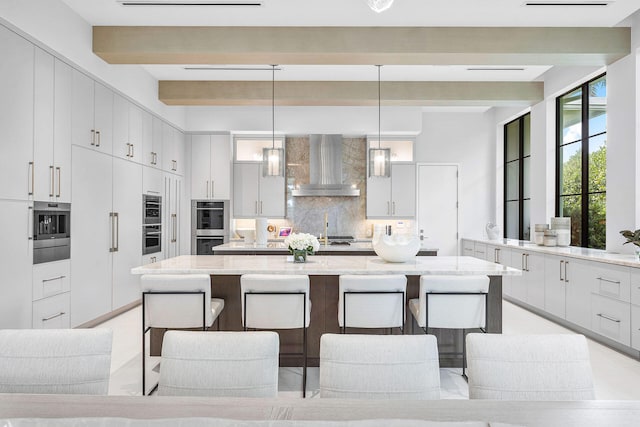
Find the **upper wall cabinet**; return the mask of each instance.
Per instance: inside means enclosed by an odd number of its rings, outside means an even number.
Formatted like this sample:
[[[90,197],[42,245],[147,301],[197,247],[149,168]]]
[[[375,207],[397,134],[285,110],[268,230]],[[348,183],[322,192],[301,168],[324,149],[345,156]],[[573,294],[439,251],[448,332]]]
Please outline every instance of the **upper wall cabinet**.
[[[72,144],[95,149],[105,153],[112,154],[113,148],[113,109],[114,103],[112,91],[98,82],[94,82],[91,78],[76,70],[73,70],[72,87]]]
[[[285,218],[285,181],[284,177],[263,177],[262,168],[262,163],[255,162],[251,163],[234,163],[234,181],[233,214],[235,218],[252,218],[256,217],[279,218]]]
[[[138,107],[119,95],[115,94],[114,99],[113,126],[113,155],[124,159],[142,163],[143,153],[143,111]]]
[[[180,175],[184,174],[185,167],[184,160],[184,137],[183,133],[163,122],[162,127],[162,169],[169,172]]]
[[[367,218],[414,218],[416,209],[415,199],[416,183],[416,168],[415,164],[399,164],[391,164],[391,175],[389,178],[379,177],[369,177],[367,180]]]
[[[34,45],[4,27],[0,25],[0,51],[3,57],[0,63],[0,92],[2,99],[0,106],[0,199],[27,200],[33,196],[34,188],[33,140],[34,114]]]
[[[142,160],[142,164],[156,168],[162,168],[162,121],[145,111],[142,111],[142,147],[141,152]]]
[[[37,47],[35,52],[34,137],[34,199],[40,200],[71,202],[71,102],[72,68]]]
[[[191,197],[194,199],[230,199],[231,149],[230,137],[227,135],[191,135],[192,150],[191,167]]]

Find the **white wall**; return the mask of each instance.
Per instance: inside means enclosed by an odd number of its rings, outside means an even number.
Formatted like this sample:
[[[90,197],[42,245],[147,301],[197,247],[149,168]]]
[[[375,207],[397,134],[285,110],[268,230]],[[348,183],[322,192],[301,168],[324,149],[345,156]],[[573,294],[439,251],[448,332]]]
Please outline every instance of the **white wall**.
[[[460,165],[460,176],[459,180],[460,222],[459,232],[461,237],[478,238],[484,237],[486,222],[496,222],[495,199],[496,177],[495,160],[496,144],[495,120],[493,111],[479,113],[423,113],[422,118],[422,133],[417,137],[416,161],[434,163],[455,163]]]
[[[85,71],[124,94],[129,98],[180,128],[184,128],[184,107],[169,107],[158,100],[158,81],[141,67],[136,65],[109,65],[92,52],[92,26],[59,0],[1,0],[0,5],[0,23],[4,24],[62,59],[66,59],[72,65]]]
[[[377,107],[275,107],[275,132],[290,134],[335,133],[357,135],[378,134],[378,112]],[[271,107],[256,106],[254,107],[186,107],[186,130],[196,132],[272,132],[272,118]],[[381,111],[381,132],[396,132],[401,131],[412,134],[420,133],[422,126],[421,107],[383,107]]]

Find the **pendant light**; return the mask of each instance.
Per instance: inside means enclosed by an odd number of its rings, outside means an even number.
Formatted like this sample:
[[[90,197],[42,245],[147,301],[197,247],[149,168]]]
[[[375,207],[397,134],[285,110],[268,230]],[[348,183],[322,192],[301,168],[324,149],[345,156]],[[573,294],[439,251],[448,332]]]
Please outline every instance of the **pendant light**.
[[[392,6],[394,0],[368,0],[368,4],[371,9],[377,13],[380,13],[388,9]]]
[[[378,68],[378,148],[369,148],[369,177],[390,177],[390,148],[381,149],[381,92],[380,88],[381,84],[380,73],[381,65],[376,65]]]
[[[284,176],[284,148],[275,148],[275,70],[277,65],[272,65],[272,148],[263,148],[263,177],[275,177]]]

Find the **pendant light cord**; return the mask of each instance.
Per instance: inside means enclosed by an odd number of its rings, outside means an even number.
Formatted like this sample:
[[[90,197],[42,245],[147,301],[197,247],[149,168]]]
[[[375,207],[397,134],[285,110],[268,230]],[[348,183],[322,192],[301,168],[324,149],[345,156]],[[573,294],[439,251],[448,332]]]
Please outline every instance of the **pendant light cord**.
[[[275,149],[275,67],[278,65],[272,65],[272,149]]]
[[[376,65],[378,69],[378,120],[379,128],[378,137],[379,135],[378,142],[378,149],[382,148],[381,147],[381,85],[380,81],[381,81],[380,73],[381,65]]]

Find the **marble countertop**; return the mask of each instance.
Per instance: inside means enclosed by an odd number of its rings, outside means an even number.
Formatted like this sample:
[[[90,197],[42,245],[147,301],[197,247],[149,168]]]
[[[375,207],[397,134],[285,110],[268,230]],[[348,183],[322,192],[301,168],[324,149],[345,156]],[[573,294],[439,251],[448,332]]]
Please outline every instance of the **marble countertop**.
[[[234,241],[213,247],[213,251],[253,251],[257,252],[264,251],[276,251],[281,250],[285,252],[289,250],[283,241],[270,241],[265,245],[260,246],[254,243],[247,244],[242,241]],[[319,251],[336,252],[365,251],[373,251],[371,241],[358,241],[345,245],[327,245],[321,244]],[[424,251],[436,251],[439,249],[431,247],[428,243],[424,243],[419,250]]]
[[[553,247],[537,245],[534,242],[514,239],[499,239],[495,240],[466,238],[462,239],[476,242],[504,247],[543,253],[593,261],[625,266],[640,268],[640,263],[633,254],[628,254],[612,253],[602,250],[578,247],[571,246],[567,247]]]
[[[293,263],[287,255],[184,255],[131,269],[132,274],[204,274],[235,275],[255,273],[284,274],[332,275],[349,274],[395,274],[418,275],[491,275],[495,276],[520,275],[520,270],[467,256],[420,256],[406,263],[388,263],[376,256],[325,256],[319,255],[309,256],[306,263]]]

